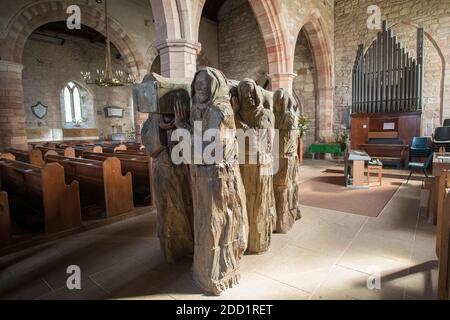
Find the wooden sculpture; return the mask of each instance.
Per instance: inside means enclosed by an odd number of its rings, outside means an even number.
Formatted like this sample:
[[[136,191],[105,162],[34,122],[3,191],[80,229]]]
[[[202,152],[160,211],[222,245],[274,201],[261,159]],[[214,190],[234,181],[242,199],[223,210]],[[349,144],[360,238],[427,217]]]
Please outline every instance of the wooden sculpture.
[[[197,72],[194,78],[192,86],[192,96],[193,102],[189,124],[187,120],[187,115],[178,107],[176,111],[176,119],[177,127],[187,129],[192,133],[196,122],[202,122],[202,133],[211,129],[217,132],[216,141],[220,141],[224,149],[223,156],[217,163],[211,164],[196,162],[190,166],[194,209],[194,221],[195,243],[193,271],[195,282],[204,292],[215,295],[220,295],[224,290],[237,284],[240,278],[240,261],[247,247],[248,227],[245,194],[237,160],[236,148],[235,125],[229,97],[229,90],[225,76],[218,70],[211,68],[206,68]]]
[[[279,133],[279,170],[274,176],[274,187],[277,215],[276,232],[281,233],[287,233],[292,227],[296,220],[300,219],[301,215],[299,199],[299,169],[300,165],[298,155],[298,142],[300,138],[300,133],[298,127],[299,109],[295,102],[294,98],[284,89],[278,89],[274,94],[274,103],[275,127]]]
[[[141,112],[149,112],[149,118],[144,124],[142,130],[142,139],[146,152],[153,159],[152,168],[152,183],[155,187],[154,194],[154,200],[157,210],[157,228],[161,247],[167,262],[172,263],[183,257],[192,256],[194,249],[193,217],[192,206],[192,195],[190,187],[189,170],[186,164],[176,165],[171,161],[171,152],[174,145],[171,141],[171,132],[175,129],[173,107],[179,100],[177,95],[171,95],[171,90],[165,91],[163,96],[157,89],[172,81],[159,76],[156,79],[155,75],[146,77],[143,82],[141,98],[134,100]],[[142,97],[151,97],[151,99],[142,101]],[[185,91],[188,97],[184,102],[189,100],[189,91]],[[138,87],[133,91],[139,91]]]
[[[272,157],[273,139],[272,135],[274,127],[274,116],[271,108],[265,108],[263,103],[264,99],[261,88],[251,79],[246,79],[241,81],[237,89],[238,99],[233,98],[233,106],[235,113],[235,119],[237,128],[243,130],[246,136],[256,137],[256,140],[252,138],[245,139],[245,152],[240,145],[240,152],[245,153],[245,161],[240,161],[240,168],[246,193],[246,199],[249,227],[249,234],[248,253],[253,254],[259,254],[265,252],[270,248],[271,236],[276,218],[275,198],[274,198],[272,169],[273,163]],[[252,156],[256,156],[256,161],[252,161]]]

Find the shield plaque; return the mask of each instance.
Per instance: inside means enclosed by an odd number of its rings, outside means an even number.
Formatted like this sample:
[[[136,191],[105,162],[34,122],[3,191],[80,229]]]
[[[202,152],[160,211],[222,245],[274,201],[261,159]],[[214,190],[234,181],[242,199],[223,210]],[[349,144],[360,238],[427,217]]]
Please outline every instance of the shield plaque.
[[[32,113],[39,119],[44,119],[47,114],[48,110],[48,107],[44,105],[40,102],[37,103],[37,104],[31,107]]]

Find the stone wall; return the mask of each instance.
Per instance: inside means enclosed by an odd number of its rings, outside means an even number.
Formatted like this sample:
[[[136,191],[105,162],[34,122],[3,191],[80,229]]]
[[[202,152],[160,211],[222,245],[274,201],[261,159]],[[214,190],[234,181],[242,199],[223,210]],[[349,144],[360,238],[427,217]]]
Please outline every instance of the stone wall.
[[[215,22],[206,18],[202,18],[200,22],[199,35],[199,41],[202,47],[197,59],[197,68],[209,66],[215,68],[219,68],[219,59],[218,32],[218,23]]]
[[[81,76],[80,71],[90,71],[93,76],[97,68],[104,69],[104,61],[106,52],[104,43],[91,43],[86,39],[64,35],[58,35],[66,40],[64,45],[55,44],[29,39],[26,44],[23,59],[24,68],[23,73],[24,101],[28,129],[45,129],[70,128],[74,125],[64,123],[61,100],[61,92],[69,81],[74,81],[84,89],[83,114],[89,120],[81,126],[87,128],[98,128],[101,137],[108,137],[112,132],[112,126],[121,126],[123,132],[130,129],[133,123],[133,116],[131,96],[131,88],[127,87],[109,88],[103,88],[92,85],[86,85]],[[125,108],[125,115],[124,119],[105,118],[104,106],[116,106]],[[49,107],[48,114],[44,119],[40,120],[32,114],[31,109],[38,101]],[[113,69],[127,71],[124,61],[116,58],[117,50],[112,49]]]
[[[450,61],[450,0],[408,0],[384,1],[363,0],[357,1],[337,0],[335,4],[335,70],[336,80],[335,103],[335,112],[334,116],[335,126],[339,126],[345,120],[344,107],[351,104],[351,73],[356,53],[357,45],[361,43],[367,48],[376,36],[377,30],[368,30],[367,23],[368,15],[367,11],[368,5],[377,5],[381,8],[382,19],[386,19],[396,35],[414,57],[416,53],[416,34],[417,26],[422,26],[426,34],[424,43],[425,49],[425,72],[422,126],[422,135],[430,135],[436,126],[440,125],[443,119],[450,117],[450,74],[448,66],[444,71],[443,66]]]
[[[221,8],[218,15],[219,57],[219,64],[220,68],[228,78],[240,80],[247,77],[256,80],[268,72],[267,54],[263,38],[253,12],[247,0],[228,0]]]
[[[302,107],[302,114],[310,119],[310,128],[308,134],[303,138],[303,142],[304,151],[306,151],[311,143],[315,142],[316,138],[316,83],[315,85],[316,77],[316,71],[309,42],[303,30],[300,33],[296,44],[294,62],[294,72],[298,75],[294,78],[293,89],[293,93],[297,100],[300,100]]]

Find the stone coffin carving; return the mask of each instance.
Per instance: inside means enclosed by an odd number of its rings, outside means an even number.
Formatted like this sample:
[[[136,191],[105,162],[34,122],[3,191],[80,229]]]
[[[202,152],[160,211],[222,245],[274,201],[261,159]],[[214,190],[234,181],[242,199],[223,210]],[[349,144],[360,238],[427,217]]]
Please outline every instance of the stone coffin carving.
[[[224,149],[223,157],[213,164],[201,163],[196,163],[190,166],[193,196],[195,244],[193,269],[195,282],[205,292],[215,295],[219,295],[228,288],[238,283],[240,276],[240,261],[247,247],[248,228],[245,193],[237,160],[237,153],[234,121],[232,108],[230,104],[229,90],[226,78],[220,71],[212,68],[206,68],[197,72],[193,81],[192,90],[193,103],[189,123],[184,115],[177,111],[176,121],[178,127],[187,129],[193,132],[194,122],[202,122],[202,133],[212,129],[217,131],[216,141],[220,141]]]
[[[170,140],[171,134],[175,128],[173,112],[161,112],[161,110],[169,110],[168,102],[176,104],[180,88],[175,85],[171,86],[172,80],[154,74],[145,78],[143,83],[134,87],[133,93],[134,102],[140,112],[150,113],[148,119],[144,124],[142,130],[142,141],[148,154],[153,158],[152,167],[152,182],[155,187],[155,203],[157,210],[157,225],[161,248],[165,256],[166,261],[170,263],[174,262],[185,256],[192,256],[194,249],[194,243],[192,201],[192,195],[190,186],[189,170],[187,164],[175,165],[171,160],[171,151],[175,145]],[[189,97],[189,91],[184,90],[183,95]],[[188,98],[186,108],[190,108],[190,102]],[[166,88],[166,90],[158,90],[158,88]],[[178,101],[187,102],[182,99]]]
[[[48,107],[44,105],[40,102],[37,103],[37,104],[31,107],[32,112],[34,116],[41,120],[45,118],[48,112]]]
[[[279,233],[287,233],[301,216],[299,198],[299,169],[300,165],[298,157],[298,150],[300,134],[298,127],[299,113],[299,109],[295,102],[294,98],[284,89],[278,89],[274,94],[274,103],[275,127],[279,133],[279,169],[274,178],[274,186],[277,216],[277,221],[275,230]]]
[[[153,73],[146,76],[141,84],[133,85],[133,99],[138,107],[139,112],[146,113],[153,113],[174,115],[175,100],[180,100],[184,106],[190,106],[191,102],[190,93],[191,84],[183,80],[165,78],[155,73]]]
[[[233,98],[233,106],[235,114],[236,127],[242,130],[246,135],[258,139],[238,139],[245,142],[245,146],[239,146],[240,154],[245,154],[245,158],[240,158],[240,168],[245,188],[249,227],[249,234],[248,253],[253,254],[265,253],[269,248],[274,225],[276,221],[276,210],[273,186],[273,158],[272,154],[273,142],[273,134],[275,122],[273,113],[270,107],[271,103],[264,105],[264,99],[263,90],[252,79],[247,79],[240,82],[237,89],[238,99]],[[252,154],[254,157],[252,163]]]

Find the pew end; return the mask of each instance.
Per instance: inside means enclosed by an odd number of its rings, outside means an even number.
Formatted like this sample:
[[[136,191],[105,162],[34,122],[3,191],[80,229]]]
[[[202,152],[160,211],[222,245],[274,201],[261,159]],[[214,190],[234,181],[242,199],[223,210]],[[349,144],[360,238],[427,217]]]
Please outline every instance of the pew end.
[[[45,192],[43,192],[43,197],[45,212],[45,228],[47,233],[55,233],[78,228],[81,227],[81,211],[79,191],[79,185],[77,181],[73,181],[70,185],[66,185],[65,179],[64,168],[60,165],[56,163],[51,163],[46,165],[42,170],[42,187]]]
[[[70,147],[66,147],[64,150],[64,155],[65,157],[76,158],[76,153],[74,148]]]
[[[45,162],[43,158],[42,151],[38,149],[33,149],[30,153],[30,158],[29,160],[30,164],[43,168],[45,166]]]
[[[108,217],[116,216],[133,210],[134,208],[133,194],[132,175],[129,171],[126,175],[122,175],[121,161],[115,157],[107,158],[103,163],[103,175],[105,183],[105,194],[106,210]]]
[[[9,206],[8,196],[7,192],[1,190],[0,195],[0,246],[7,245],[11,240],[12,231],[11,230],[11,220]]]

